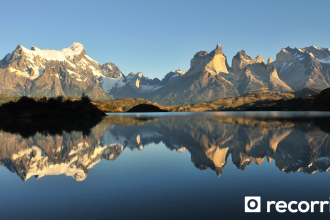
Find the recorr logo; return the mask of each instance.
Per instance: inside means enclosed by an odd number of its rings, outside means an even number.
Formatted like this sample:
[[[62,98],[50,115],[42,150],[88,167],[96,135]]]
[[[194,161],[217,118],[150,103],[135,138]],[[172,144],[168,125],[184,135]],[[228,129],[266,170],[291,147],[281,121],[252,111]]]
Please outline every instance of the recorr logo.
[[[254,213],[261,212],[261,197],[257,196],[246,196],[245,199],[245,212],[250,213]]]
[[[329,201],[311,201],[310,203],[306,201],[299,201],[301,202],[293,201],[289,201],[291,202],[287,203],[284,201],[277,201],[279,202],[273,201],[267,201],[267,211],[269,214],[272,205],[274,206],[276,211],[280,213],[283,213],[287,211],[287,210],[292,213],[300,212],[303,213],[310,212],[314,213],[314,211],[319,209],[321,214],[322,213],[323,213],[325,209],[326,208],[324,207],[329,205]]]
[[[309,212],[314,213],[315,211],[318,212],[322,213],[326,210],[330,210],[330,202],[328,201],[309,201],[311,202],[303,201],[299,201],[301,202],[295,201],[286,202],[284,201],[267,201],[267,213],[273,212],[274,208],[278,213],[283,213],[287,212],[296,213],[298,212],[303,213]],[[245,199],[245,212],[248,213],[257,213],[261,212],[261,197],[259,196],[246,196]]]

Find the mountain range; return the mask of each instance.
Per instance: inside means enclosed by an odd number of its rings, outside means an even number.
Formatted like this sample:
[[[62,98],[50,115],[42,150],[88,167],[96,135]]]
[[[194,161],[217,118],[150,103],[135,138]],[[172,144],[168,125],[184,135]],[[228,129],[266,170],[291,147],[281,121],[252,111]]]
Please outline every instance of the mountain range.
[[[136,74],[132,72],[125,76],[117,66],[113,63],[100,64],[88,56],[83,45],[79,43],[75,43],[61,51],[51,50],[42,50],[34,46],[28,49],[19,44],[12,53],[7,54],[0,62],[0,94],[8,94],[14,96],[59,96],[63,95],[78,96],[84,93],[93,98],[105,99],[130,97],[135,98],[143,98],[161,105],[183,105],[204,102],[222,98],[234,97],[257,90],[263,90],[275,92],[290,93],[307,88],[326,88],[330,86],[330,48],[319,48],[314,46],[302,48],[282,48],[276,56],[275,62],[270,57],[266,64],[261,55],[251,59],[243,49],[232,58],[231,66],[229,66],[227,58],[219,44],[209,54],[206,50],[197,52],[190,61],[190,68],[186,71],[178,70],[169,72],[161,80],[157,78],[151,79],[145,76],[140,72]]]

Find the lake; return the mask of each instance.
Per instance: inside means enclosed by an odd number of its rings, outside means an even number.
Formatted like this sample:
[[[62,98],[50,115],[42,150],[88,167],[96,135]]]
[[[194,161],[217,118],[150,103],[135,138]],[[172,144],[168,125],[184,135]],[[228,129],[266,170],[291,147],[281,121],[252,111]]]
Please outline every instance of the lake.
[[[296,219],[329,218],[330,179],[330,112],[210,112],[206,113],[110,113],[106,118],[38,121],[32,120],[0,121],[0,219],[171,219]],[[316,204],[312,213],[312,201],[324,201],[322,213],[320,205]],[[257,211],[260,207],[260,212],[247,213],[246,210]],[[290,201],[298,201],[290,205],[292,212],[288,208]],[[276,201],[273,205],[268,206],[269,201]],[[283,201],[282,206],[277,205],[278,201]],[[251,200],[245,196],[256,197]]]

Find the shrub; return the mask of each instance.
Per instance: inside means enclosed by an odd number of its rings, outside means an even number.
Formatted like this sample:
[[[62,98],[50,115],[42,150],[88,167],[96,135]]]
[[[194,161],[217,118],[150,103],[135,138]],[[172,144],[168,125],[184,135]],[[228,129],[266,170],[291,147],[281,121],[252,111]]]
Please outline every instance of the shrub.
[[[113,105],[106,104],[106,106],[105,106],[107,111],[111,111],[112,112],[117,110],[119,108],[117,106],[113,106]]]
[[[56,97],[56,99],[59,103],[63,103],[64,99],[64,97],[63,96],[60,96]]]
[[[46,99],[48,98],[44,96],[37,101],[40,103],[46,103],[48,99]]]
[[[36,101],[32,98],[25,96],[23,96],[16,102],[19,103],[23,105],[29,106],[30,105],[35,105]]]
[[[88,97],[89,96],[84,93],[82,93],[81,101],[84,103],[91,103],[91,99]]]

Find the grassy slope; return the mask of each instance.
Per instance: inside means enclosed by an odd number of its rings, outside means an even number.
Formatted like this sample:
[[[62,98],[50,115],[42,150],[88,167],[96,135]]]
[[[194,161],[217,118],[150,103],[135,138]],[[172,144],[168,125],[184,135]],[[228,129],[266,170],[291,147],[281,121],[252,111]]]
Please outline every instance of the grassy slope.
[[[270,92],[261,90],[247,93],[239,97],[228,98],[220,99],[212,101],[195,104],[191,104],[182,106],[161,106],[156,103],[153,103],[147,100],[139,98],[131,98],[109,99],[91,99],[92,103],[97,106],[100,110],[108,112],[123,112],[127,111],[133,107],[140,104],[152,104],[169,111],[191,111],[195,112],[200,111],[206,111],[219,110],[238,107],[241,108],[246,108],[259,103],[284,99],[285,100],[292,99],[296,96],[307,95],[305,96],[312,95],[308,93],[318,92],[318,90],[308,91],[306,89],[301,92],[299,91],[292,94],[288,93]],[[9,95],[0,94],[0,104],[11,101],[16,101],[20,97],[13,97]],[[79,100],[81,97],[64,96],[64,99]],[[41,96],[32,97],[37,100],[41,98]]]
[[[100,110],[105,111],[114,112],[118,112],[127,111],[133,107],[140,104],[153,104],[158,105],[149,101],[139,98],[122,98],[120,99],[91,99],[92,103],[97,106]],[[0,94],[0,105],[1,105],[10,101],[16,101],[20,98],[18,97],[13,97],[9,95],[5,94]],[[73,101],[78,100],[80,100],[80,97],[66,96],[64,96],[64,100],[69,99]],[[36,100],[38,100],[44,96],[35,96],[31,98],[33,98]]]
[[[104,111],[115,112],[127,111],[133,107],[140,104],[153,104],[153,103],[147,100],[139,98],[122,98],[118,99],[91,99],[93,104],[94,104],[100,109]]]
[[[228,98],[215,100],[213,101],[195,104],[183,106],[178,108],[178,110],[187,111],[204,111],[219,110],[227,108],[234,108],[240,106],[250,106],[256,103],[257,102],[261,102],[266,100],[271,101],[269,100],[290,99],[294,97],[294,94],[286,93],[272,92],[259,90],[259,91],[250,92],[243,95],[239,97]]]
[[[18,97],[13,97],[9,95],[5,94],[0,94],[0,106],[4,103],[11,101],[16,101],[20,98]]]
[[[315,95],[319,94],[322,90],[323,90],[325,89],[317,88],[305,88],[299,91],[293,92],[292,95],[293,93],[295,97],[303,97]]]

